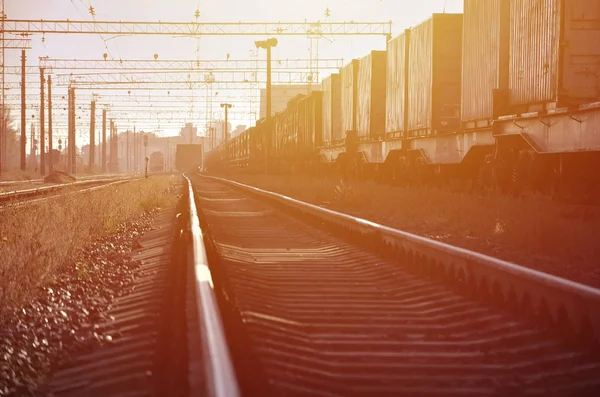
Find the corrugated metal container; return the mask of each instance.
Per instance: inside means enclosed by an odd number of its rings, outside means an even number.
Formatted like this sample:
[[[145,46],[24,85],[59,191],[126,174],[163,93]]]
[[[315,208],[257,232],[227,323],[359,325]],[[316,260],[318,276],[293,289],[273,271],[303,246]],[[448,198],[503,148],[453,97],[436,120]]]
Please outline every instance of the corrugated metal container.
[[[355,59],[341,69],[341,139],[345,139],[347,131],[356,131],[357,89],[357,81],[359,65],[359,59]]]
[[[332,84],[334,76],[338,76],[338,80],[340,75],[333,74],[325,78],[324,78],[321,84],[323,93],[322,98],[322,109],[323,107],[322,121],[323,143],[327,143],[331,142],[332,138],[332,119],[333,103],[332,99],[333,89]]]
[[[322,115],[323,125],[322,129],[323,133],[322,144],[328,144],[333,141],[338,141],[343,139],[341,123],[341,78],[339,74],[335,73],[324,79],[322,83],[322,105],[323,113]]]
[[[285,139],[286,133],[286,120],[287,112],[283,111],[276,114],[273,118],[275,133],[275,150],[277,154],[281,153],[282,146]]]
[[[405,106],[404,99],[406,70],[405,65],[406,35],[402,34],[388,42],[387,46],[386,91],[386,132],[390,133],[403,131],[404,127],[404,118]]]
[[[511,31],[510,40],[511,50],[509,87],[510,91],[509,98],[510,104],[514,106],[536,104],[556,104],[561,107],[597,101],[600,97],[600,64],[599,60],[600,51],[600,0],[512,0],[510,7]]]
[[[271,116],[285,110],[288,102],[291,99],[296,95],[300,94],[307,95],[314,90],[320,89],[319,85],[286,84],[282,85],[273,82],[271,89],[272,89],[271,95],[272,103]],[[266,118],[266,88],[260,88],[260,118]]]
[[[356,130],[358,135],[361,139],[381,137],[385,135],[386,77],[386,51],[372,51],[370,54],[360,59],[359,62],[357,84],[357,97]]]
[[[301,113],[304,112],[304,120],[301,124],[304,129],[300,132],[302,136],[301,141],[304,143],[300,146],[306,153],[312,153],[314,149],[322,144],[322,91],[313,91],[311,94],[304,98],[299,102],[300,116],[302,117]]]
[[[410,136],[438,134],[457,131],[460,127],[461,75],[462,53],[462,14],[434,14],[431,18],[412,29],[410,37],[409,61],[408,114],[408,126]]]
[[[559,6],[559,0],[530,1],[526,0],[511,1],[511,49],[509,87],[510,91],[509,101],[511,105],[518,105],[556,101],[557,92],[560,27]]]
[[[249,141],[249,157],[253,160],[258,156],[259,152],[263,150],[262,147],[262,143],[261,138],[259,134],[259,129],[256,127],[251,127],[248,129]]]
[[[508,2],[501,0],[465,0],[464,4],[463,25],[463,59],[461,101],[461,118],[463,122],[486,120],[492,120],[494,111],[493,90],[507,87],[508,42],[503,56],[501,56],[501,38],[504,34],[504,28],[501,34],[501,23],[508,20],[503,17],[508,9]],[[476,127],[475,123],[470,127]]]
[[[298,145],[297,147],[298,151],[304,151],[308,145],[307,138],[308,134],[306,122],[307,116],[306,102],[307,96],[298,99],[296,106],[297,112],[297,122],[298,126],[297,133],[297,139]]]
[[[257,143],[261,149],[261,151],[266,152],[266,148],[270,143],[268,140],[268,138],[265,133],[265,124],[266,119],[262,118],[258,120],[257,121],[254,129],[255,138]]]
[[[297,147],[299,138],[299,133],[301,121],[299,114],[299,108],[298,104],[301,99],[305,97],[305,95],[299,94],[294,97],[290,100],[288,102],[286,113],[287,113],[286,122],[286,135],[284,141],[284,145],[288,148],[292,147]]]
[[[322,103],[323,93],[320,91],[313,91],[311,95],[311,101],[309,107],[309,114],[311,115],[310,122],[310,128],[311,134],[312,146],[311,150],[315,149],[323,144],[322,123],[322,118],[323,110]]]
[[[332,106],[331,117],[331,139],[334,141],[338,141],[344,139],[344,135],[342,132],[342,118],[341,111],[342,107],[341,102],[341,77],[338,73],[332,76],[332,98],[331,102]]]
[[[177,144],[176,146],[175,165],[176,169],[183,172],[196,171],[202,164],[203,153],[203,148],[201,144]]]

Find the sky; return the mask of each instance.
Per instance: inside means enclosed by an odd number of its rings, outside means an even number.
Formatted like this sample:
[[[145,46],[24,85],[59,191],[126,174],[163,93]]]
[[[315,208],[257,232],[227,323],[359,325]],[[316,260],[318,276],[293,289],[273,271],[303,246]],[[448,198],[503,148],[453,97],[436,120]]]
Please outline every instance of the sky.
[[[198,22],[305,22],[392,22],[393,36],[439,12],[462,13],[463,0],[241,0],[4,0],[7,19],[60,20],[162,21],[185,22],[195,21],[195,11],[199,10]],[[37,66],[39,57],[45,56],[57,59],[101,59],[105,52],[110,59],[152,59],[154,54],[158,54],[160,59],[205,60],[224,60],[228,55],[230,60],[265,59],[265,52],[255,50],[254,41],[266,37],[232,36],[206,36],[198,38],[182,37],[73,35],[46,34],[31,36],[33,46],[27,53],[27,66]],[[164,114],[158,115],[143,114],[143,120],[128,120],[122,115],[133,112],[137,118],[140,112],[133,111],[133,106],[125,103],[113,104],[121,109],[116,123],[120,129],[136,127],[140,130],[161,130],[160,134],[176,134],[186,120],[200,125],[199,131],[203,133],[207,110],[207,93],[212,99],[212,116],[217,119],[223,119],[223,112],[219,105],[223,101],[234,101],[234,108],[230,110],[229,119],[234,128],[237,124],[252,125],[259,111],[257,90],[227,90],[216,87],[209,93],[204,85],[197,85],[193,91],[172,91],[179,98],[175,108],[177,120],[168,121]],[[325,36],[312,41],[312,58],[343,59],[345,65],[350,59],[364,57],[372,50],[385,50],[385,38],[377,36]],[[279,43],[273,50],[273,60],[311,59],[311,40],[304,36],[278,37]],[[66,99],[67,88],[54,86],[53,90],[55,129],[55,136],[66,135]],[[88,137],[90,90],[79,90],[78,95],[78,140]],[[167,88],[161,91],[135,90],[130,93],[123,91],[94,89],[101,104],[103,95],[165,99]],[[5,76],[6,82],[14,82],[6,93],[11,104],[18,104],[20,75]],[[20,66],[20,50],[6,50],[5,66]],[[27,121],[36,120],[30,116],[39,114],[39,99],[28,104]],[[217,79],[240,79],[241,73],[234,76],[217,72]],[[39,74],[28,75],[26,80],[39,82]],[[19,107],[12,111],[19,129]],[[320,79],[326,77],[332,70],[319,72]],[[37,94],[40,88],[30,88],[27,94]],[[258,74],[259,80],[265,81],[264,73]],[[94,17],[89,12],[90,6],[94,8]]]

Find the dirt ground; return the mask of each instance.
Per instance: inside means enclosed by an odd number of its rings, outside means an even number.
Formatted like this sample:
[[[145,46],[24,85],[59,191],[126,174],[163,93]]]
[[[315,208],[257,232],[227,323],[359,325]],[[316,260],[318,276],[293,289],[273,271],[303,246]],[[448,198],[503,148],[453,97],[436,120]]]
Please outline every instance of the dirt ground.
[[[559,204],[548,199],[531,197],[518,199],[503,197],[481,197],[438,190],[389,187],[370,182],[344,182],[337,178],[286,177],[267,175],[230,175],[225,177],[240,182],[293,197],[297,199],[440,241],[465,248],[599,288],[600,284],[600,249],[598,233],[600,229],[600,208]]]

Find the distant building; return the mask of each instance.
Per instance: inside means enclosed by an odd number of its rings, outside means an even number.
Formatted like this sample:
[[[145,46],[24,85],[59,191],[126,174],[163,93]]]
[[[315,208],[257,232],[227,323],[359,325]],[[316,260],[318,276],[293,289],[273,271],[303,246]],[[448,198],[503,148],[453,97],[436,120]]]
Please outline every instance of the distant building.
[[[272,99],[271,116],[286,109],[288,100],[299,94],[309,94],[314,90],[320,90],[320,85],[272,85],[271,95]],[[260,89],[260,117],[261,119],[266,117],[266,89]]]
[[[182,128],[180,134],[186,141],[188,143],[195,143],[195,141],[197,137],[197,127],[194,127],[192,123],[186,123],[185,127]]]
[[[160,152],[164,155],[166,171],[174,169],[175,160],[174,158],[177,144],[202,144],[205,151],[211,150],[210,141],[208,137],[202,136],[198,136],[198,128],[191,123],[187,123],[181,130],[179,135],[175,136],[159,136],[160,131],[147,132],[138,130],[134,133],[132,130],[123,131],[119,131],[117,137],[118,142],[117,147],[118,172],[143,172],[145,165],[145,157],[150,155],[155,152]],[[101,164],[101,145],[97,144],[95,151],[95,162],[99,168]],[[89,145],[82,145],[83,162],[87,165],[89,161]],[[215,125],[217,128],[217,138],[222,132],[224,123],[215,121]],[[110,160],[110,147],[107,136],[107,164]],[[148,146],[144,146],[144,136],[148,137]]]

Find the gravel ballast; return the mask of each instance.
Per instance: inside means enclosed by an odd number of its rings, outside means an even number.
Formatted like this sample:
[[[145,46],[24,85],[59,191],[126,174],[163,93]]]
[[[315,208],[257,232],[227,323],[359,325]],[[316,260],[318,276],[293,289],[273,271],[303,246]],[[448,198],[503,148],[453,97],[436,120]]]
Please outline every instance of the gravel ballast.
[[[130,258],[136,242],[144,232],[151,229],[156,211],[152,211],[120,226],[116,233],[93,243],[78,254],[72,266],[54,282],[39,290],[35,299],[23,307],[5,311],[0,321],[0,396],[37,396],[36,390],[55,369],[75,355],[113,341],[118,335],[111,335],[110,329],[100,329],[98,323],[107,320],[105,313],[116,299],[129,291],[140,265]]]

